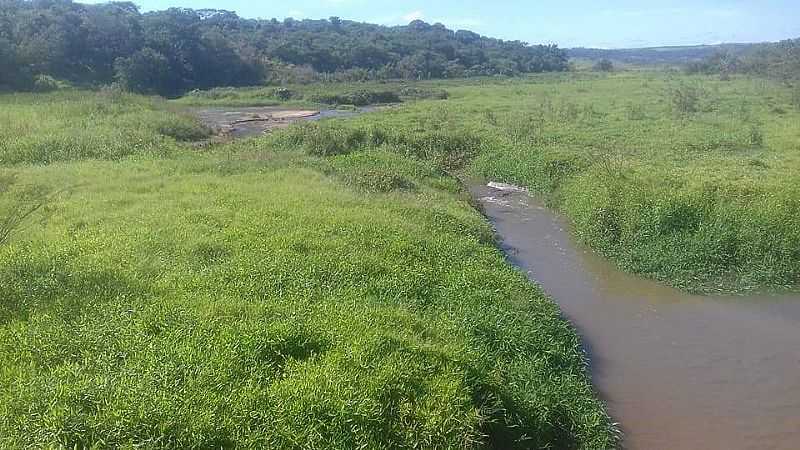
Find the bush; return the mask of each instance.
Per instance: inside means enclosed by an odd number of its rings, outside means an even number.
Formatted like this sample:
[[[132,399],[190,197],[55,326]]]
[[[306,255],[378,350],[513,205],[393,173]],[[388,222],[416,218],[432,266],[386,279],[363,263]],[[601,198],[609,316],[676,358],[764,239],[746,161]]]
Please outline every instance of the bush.
[[[752,125],[749,131],[748,138],[748,142],[750,146],[758,148],[763,147],[764,143],[764,135],[762,129],[756,125]]]
[[[368,143],[371,138],[366,131],[359,129],[354,129],[317,123],[307,123],[297,126],[291,127],[284,132],[277,135],[278,141],[288,147],[300,147],[310,155],[319,156],[331,156],[347,154]]]
[[[296,93],[286,88],[281,87],[274,90],[273,92],[273,96],[278,99],[283,101],[287,101],[295,97]]]
[[[681,115],[686,115],[698,112],[700,107],[700,102],[705,92],[698,86],[683,83],[670,90],[670,100],[674,111]]]
[[[397,93],[390,91],[357,90],[352,92],[344,93],[325,93],[313,95],[310,99],[315,102],[331,105],[344,105],[365,106],[373,104],[390,103],[399,103],[401,100]]]
[[[595,71],[604,72],[610,72],[614,70],[614,65],[612,61],[608,59],[602,59],[595,64],[593,68]]]
[[[416,100],[428,99],[445,100],[449,98],[449,92],[443,89],[429,89],[412,86],[406,86],[399,91],[400,97]]]
[[[196,141],[210,136],[212,132],[206,127],[193,117],[173,115],[171,115],[163,120],[156,128],[159,134],[171,137],[178,141]]]
[[[33,85],[33,91],[36,92],[42,93],[54,91],[59,89],[60,85],[58,81],[54,78],[48,75],[38,75],[34,78]]]

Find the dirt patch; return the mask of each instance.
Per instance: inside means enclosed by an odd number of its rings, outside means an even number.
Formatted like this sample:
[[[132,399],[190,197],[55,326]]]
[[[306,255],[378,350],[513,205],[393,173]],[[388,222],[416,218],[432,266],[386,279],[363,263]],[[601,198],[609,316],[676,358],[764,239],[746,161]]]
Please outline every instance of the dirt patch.
[[[306,120],[320,115],[321,111],[307,110],[289,110],[271,107],[249,107],[245,108],[214,108],[192,109],[191,112],[197,116],[205,125],[212,129],[219,138],[226,139],[234,139],[260,135],[274,129],[284,127],[299,120]]]
[[[361,108],[354,110],[297,110],[280,107],[242,107],[236,108],[214,107],[212,108],[193,108],[189,111],[196,116],[208,127],[214,130],[216,136],[215,140],[226,140],[237,139],[261,135],[276,129],[287,127],[294,122],[336,117],[350,117],[375,110],[378,108]]]

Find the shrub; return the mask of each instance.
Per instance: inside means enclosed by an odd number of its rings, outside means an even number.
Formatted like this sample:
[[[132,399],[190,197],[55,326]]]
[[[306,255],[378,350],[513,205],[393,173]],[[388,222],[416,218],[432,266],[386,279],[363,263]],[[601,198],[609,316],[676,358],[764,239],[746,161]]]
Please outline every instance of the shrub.
[[[674,111],[675,111],[680,115],[686,115],[698,112],[700,107],[700,102],[704,94],[704,93],[700,87],[683,83],[670,90],[670,101]]]
[[[365,106],[373,104],[390,103],[397,103],[402,102],[400,98],[395,92],[389,91],[358,90],[346,93],[324,93],[313,95],[310,100],[319,103],[334,105],[344,105]]]
[[[278,141],[289,147],[296,146],[300,147],[310,155],[319,156],[331,156],[347,154],[368,143],[371,137],[369,133],[361,129],[353,129],[317,123],[309,123],[291,127],[284,132],[278,135]]]
[[[760,127],[753,125],[749,131],[748,138],[748,142],[750,146],[759,148],[764,146],[764,135]]]
[[[296,93],[286,88],[281,87],[274,90],[273,92],[273,96],[278,99],[283,101],[287,101],[295,97]]]
[[[449,98],[449,92],[443,89],[429,89],[412,86],[406,86],[401,89],[399,93],[401,97],[417,100],[426,99],[445,100]]]
[[[196,141],[207,137],[211,135],[211,131],[195,119],[191,117],[174,115],[165,118],[157,127],[157,132],[163,135],[171,137],[178,141]]]
[[[118,58],[115,62],[115,77],[117,81],[124,89],[138,93],[169,95],[174,94],[176,90],[172,82],[173,75],[170,74],[170,61],[162,54],[155,50],[146,47],[127,58]]]
[[[48,75],[38,75],[34,78],[33,85],[33,91],[42,93],[54,91],[59,89],[60,85],[58,81],[54,78]]]
[[[595,71],[604,72],[610,72],[614,70],[614,65],[612,61],[608,59],[602,59],[595,64],[593,68]]]

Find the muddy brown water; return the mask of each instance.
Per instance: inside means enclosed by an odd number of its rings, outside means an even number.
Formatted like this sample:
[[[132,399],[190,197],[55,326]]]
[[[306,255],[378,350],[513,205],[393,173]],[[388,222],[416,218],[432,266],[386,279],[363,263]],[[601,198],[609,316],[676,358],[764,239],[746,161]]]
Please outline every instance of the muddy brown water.
[[[566,221],[525,192],[508,185],[476,186],[470,188],[497,232],[507,256],[555,299],[582,336],[591,361],[593,382],[624,433],[624,448],[636,450],[704,450],[721,449],[800,450],[800,295],[732,297],[700,297],[619,271],[612,263],[584,249],[573,240]]]

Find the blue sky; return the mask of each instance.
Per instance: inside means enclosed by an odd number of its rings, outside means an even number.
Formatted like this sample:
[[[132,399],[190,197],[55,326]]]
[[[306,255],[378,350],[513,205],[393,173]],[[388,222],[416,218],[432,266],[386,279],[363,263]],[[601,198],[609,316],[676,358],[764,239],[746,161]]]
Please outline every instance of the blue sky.
[[[291,1],[225,0],[133,0],[145,11],[176,6],[195,8],[215,8],[235,11],[241,16],[251,18],[324,18],[336,16],[346,19],[391,25],[404,24],[414,19],[422,19],[431,23],[440,22],[453,29],[468,29],[490,36],[533,43],[556,43],[563,47],[586,46],[608,48],[703,44],[726,42],[758,42],[800,37],[800,0],[754,0],[740,1],[705,0],[647,1],[621,0],[492,0],[295,0]]]

